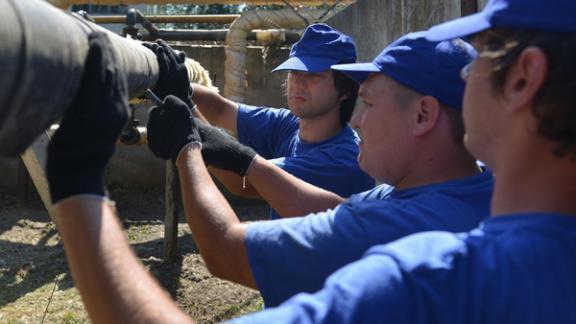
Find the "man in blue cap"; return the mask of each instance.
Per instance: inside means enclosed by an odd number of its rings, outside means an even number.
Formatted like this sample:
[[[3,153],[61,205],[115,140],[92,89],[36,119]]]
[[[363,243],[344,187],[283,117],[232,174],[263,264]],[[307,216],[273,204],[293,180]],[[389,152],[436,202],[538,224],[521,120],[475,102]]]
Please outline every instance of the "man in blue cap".
[[[435,40],[469,35],[480,52],[477,60],[461,70],[468,83],[464,100],[464,115],[467,147],[496,171],[496,184],[492,208],[493,217],[469,233],[455,234],[440,231],[416,234],[391,243],[371,248],[361,259],[342,268],[329,277],[321,290],[313,294],[299,294],[276,308],[241,318],[237,322],[258,323],[282,322],[499,323],[574,323],[576,318],[576,205],[573,200],[576,193],[576,103],[574,98],[576,61],[576,2],[562,0],[492,0],[481,13],[431,30],[429,37]],[[75,280],[92,320],[105,322],[124,321],[171,322],[188,321],[130,253],[111,205],[103,196],[102,174],[125,118],[126,94],[114,80],[122,80],[122,74],[115,71],[110,79],[98,74],[101,86],[85,81],[72,107],[83,106],[91,108],[69,112],[49,149],[47,171],[60,230]],[[200,136],[190,116],[179,128],[190,127],[191,140],[180,157],[183,163],[192,167],[186,180],[195,175],[201,183],[192,194],[217,197],[206,170],[194,167],[201,158]],[[99,129],[107,136],[88,137],[91,145],[80,147],[72,140],[87,127]],[[356,73],[372,71],[381,64],[377,61],[365,68],[339,67]],[[84,78],[93,76],[99,65],[91,63]],[[73,168],[80,159],[90,165],[89,169]],[[410,50],[398,44],[397,58]],[[115,123],[93,123],[94,118],[102,117]],[[173,111],[187,112],[187,106],[176,104]],[[357,238],[369,235],[367,231],[350,233]],[[376,77],[371,75],[367,80],[369,90]],[[178,100],[168,97],[163,108]],[[364,109],[375,109],[369,99]],[[234,237],[237,227],[227,233]],[[215,206],[199,206],[207,209],[219,207]],[[466,216],[464,211],[453,216]],[[302,241],[303,249],[310,242]]]
[[[473,228],[487,215],[492,184],[492,175],[480,171],[461,143],[462,131],[459,119],[463,82],[459,77],[459,70],[471,61],[476,52],[465,42],[428,42],[421,33],[407,35],[385,49],[372,64],[379,69],[362,84],[362,110],[352,122],[362,133],[361,165],[378,179],[395,186],[383,186],[355,197],[333,209],[307,217],[241,224],[213,182],[204,165],[200,148],[213,145],[223,138],[207,133],[214,129],[197,124],[186,104],[174,96],[168,96],[161,106],[150,111],[149,139],[153,144],[162,137],[167,145],[156,148],[175,161],[179,170],[187,219],[202,255],[210,271],[216,275],[260,290],[268,306],[276,306],[297,293],[317,291],[332,272],[359,259],[366,250],[377,244],[386,243],[404,236],[426,230],[464,231]],[[103,197],[101,178],[103,163],[89,170],[76,169],[78,176],[64,177],[72,172],[67,166],[88,158],[81,147],[70,146],[74,133],[92,125],[89,121],[97,116],[63,124],[51,147],[49,157],[49,177],[57,212],[63,221],[63,235],[72,267],[90,312],[99,315],[115,316],[108,300],[120,300],[142,310],[142,317],[155,316],[157,309],[174,308],[164,299],[152,308],[153,314],[141,308],[141,300],[162,299],[140,269],[133,269],[127,282],[134,282],[151,294],[127,299],[136,292],[131,284],[117,288],[107,280],[121,280],[128,273],[118,273],[117,269],[129,269],[135,265],[123,240],[111,208]],[[93,95],[84,90],[75,105],[107,106],[100,112],[111,119],[109,110],[119,105],[96,91]],[[408,75],[445,83],[444,87],[437,87],[436,82],[426,88],[423,84],[404,85]],[[88,148],[114,146],[114,139],[97,137]],[[86,287],[103,280],[102,286],[111,287],[109,291],[92,291]],[[90,179],[91,186],[78,188],[72,179]],[[228,142],[239,155],[249,156],[238,143]],[[111,150],[93,153],[102,158],[89,160],[105,162]],[[355,71],[351,74],[362,73],[366,76],[374,70]],[[423,56],[430,65],[421,65]],[[82,196],[87,193],[91,194],[90,200]],[[94,272],[89,270],[93,266],[100,270]],[[346,71],[351,66],[339,66]],[[108,129],[114,123],[102,125]],[[104,305],[94,303],[98,298]]]
[[[434,27],[426,36],[433,41],[451,40],[457,37],[470,37],[479,54],[477,59],[462,70],[462,77],[467,81],[463,114],[466,128],[465,145],[475,156],[485,162],[495,172],[495,185],[490,217],[479,228],[467,233],[457,234],[434,232],[417,234],[392,243],[370,249],[361,260],[342,269],[330,277],[322,290],[313,295],[299,295],[278,308],[242,319],[246,322],[267,322],[281,318],[289,322],[483,323],[575,323],[576,319],[576,206],[574,199],[576,192],[576,75],[576,2],[563,0],[491,0],[482,12]]]
[[[189,118],[189,110],[169,96],[164,106],[151,110],[148,126],[149,147],[156,155],[174,160],[179,171],[186,216],[196,242],[210,272],[216,276],[259,289],[267,306],[275,306],[301,291],[313,292],[319,289],[328,275],[346,264],[356,260],[371,246],[388,242],[413,233],[429,230],[465,231],[474,228],[487,216],[492,186],[492,173],[480,171],[475,160],[464,148],[461,110],[464,83],[459,72],[475,55],[473,48],[463,41],[438,43],[426,40],[423,33],[412,33],[389,45],[372,63],[332,66],[362,83],[360,88],[361,106],[351,123],[361,134],[362,139],[359,160],[361,168],[376,179],[387,184],[354,196],[333,209],[299,218],[243,224],[224,200],[208,193],[213,185],[201,174],[205,163],[194,154],[198,147],[190,140],[191,129],[185,128],[180,132],[173,121]],[[248,152],[241,144],[226,140],[225,134],[207,126],[199,125],[203,156],[219,154],[219,161],[243,160],[252,161],[247,174],[255,167],[266,164],[265,160]],[[155,145],[168,142],[174,145]]]
[[[213,124],[227,129],[242,143],[248,146],[247,151],[253,154],[245,159],[219,160],[216,165],[207,157],[206,162],[211,166],[220,166],[235,173],[224,172],[216,168],[210,169],[226,186],[230,191],[240,196],[267,200],[273,208],[278,197],[276,188],[282,189],[284,183],[275,183],[269,178],[261,182],[254,176],[259,171],[252,171],[252,178],[243,178],[256,153],[295,177],[343,197],[374,187],[374,180],[359,169],[356,159],[358,152],[358,136],[348,124],[354,108],[358,86],[340,73],[330,70],[331,65],[342,63],[352,63],[356,61],[356,48],[351,38],[325,24],[317,23],[306,28],[300,40],[292,46],[288,59],[272,71],[287,71],[286,92],[289,109],[279,109],[251,106],[234,102],[225,98],[213,89],[194,84],[189,92],[187,70],[178,68],[183,62],[166,43],[161,41],[149,47],[157,54],[161,70],[158,91],[162,99],[169,94],[174,94],[190,104],[192,100],[206,119]],[[279,206],[281,210],[271,210],[271,219],[278,218],[285,209]]]

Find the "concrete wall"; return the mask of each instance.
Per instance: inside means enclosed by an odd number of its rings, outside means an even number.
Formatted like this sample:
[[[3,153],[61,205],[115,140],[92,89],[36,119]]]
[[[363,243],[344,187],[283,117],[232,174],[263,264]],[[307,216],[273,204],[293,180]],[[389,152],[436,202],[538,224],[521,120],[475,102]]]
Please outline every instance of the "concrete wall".
[[[460,0],[360,0],[328,21],[330,25],[352,36],[356,42],[359,52],[359,61],[370,61],[389,43],[408,32],[424,30],[438,23],[459,17],[461,12]]]
[[[270,47],[250,46],[247,50],[246,60],[247,72],[247,91],[245,103],[255,105],[262,105],[276,107],[286,107],[286,101],[281,88],[287,75],[283,72],[271,73],[271,70],[281,63],[288,57],[289,51],[289,47]],[[224,70],[225,54],[223,45],[207,45],[205,46],[173,46],[176,48],[185,52],[187,56],[193,58],[201,63],[203,67],[209,71],[215,86],[222,90],[224,87]]]

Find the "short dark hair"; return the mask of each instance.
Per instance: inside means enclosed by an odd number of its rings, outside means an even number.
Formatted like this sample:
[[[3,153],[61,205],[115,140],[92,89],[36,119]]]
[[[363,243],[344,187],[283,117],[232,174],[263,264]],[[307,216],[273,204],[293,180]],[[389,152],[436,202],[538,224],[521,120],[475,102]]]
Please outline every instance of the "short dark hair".
[[[345,126],[350,120],[354,110],[358,94],[359,86],[356,82],[342,73],[338,71],[332,70],[334,84],[340,96],[348,94],[348,98],[344,99],[341,103],[340,108],[340,122],[341,126]]]
[[[554,33],[530,29],[506,28],[493,28],[476,36],[484,49],[498,54],[491,58],[493,70],[491,77],[492,90],[500,95],[511,68],[525,49],[532,46],[540,48],[546,55],[548,63],[548,74],[546,80],[536,95],[533,113],[539,122],[538,131],[541,136],[558,143],[553,153],[559,157],[569,156],[576,160],[576,78],[573,74],[576,70],[576,34]]]

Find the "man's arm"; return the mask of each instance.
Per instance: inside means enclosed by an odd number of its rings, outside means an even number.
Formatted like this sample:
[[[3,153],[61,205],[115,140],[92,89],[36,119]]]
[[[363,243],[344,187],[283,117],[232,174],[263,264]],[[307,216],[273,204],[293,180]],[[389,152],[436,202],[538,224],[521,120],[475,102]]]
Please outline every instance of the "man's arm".
[[[189,145],[180,155],[177,162],[181,185],[182,195],[187,221],[204,260],[208,268],[213,275],[254,288],[257,288],[252,275],[244,242],[246,234],[246,226],[242,224],[226,200],[222,195],[212,180],[205,166],[199,148]]]
[[[97,323],[136,322],[191,322],[177,307],[137,260],[131,251],[110,203],[106,198],[103,179],[106,166],[114,151],[118,137],[127,120],[127,87],[124,75],[116,64],[116,59],[109,40],[104,33],[90,34],[88,40],[90,45],[81,84],[48,148],[47,155],[46,173],[59,231],[62,237],[68,261],[75,284],[79,290],[91,320]]]
[[[278,212],[282,217],[296,217],[327,210],[333,208],[346,200],[346,199],[334,193],[308,183],[288,173],[272,163],[261,157],[257,156],[246,173],[246,179],[258,192],[262,198],[268,202],[272,208]]]
[[[196,84],[193,84],[193,94],[192,98],[198,109],[211,124],[224,128],[231,132],[236,138],[237,134],[237,124],[238,104],[230,100],[225,98],[216,91],[215,89]]]
[[[199,129],[203,145],[202,154],[206,163],[210,166],[235,173],[225,172],[223,178],[218,177],[230,191],[241,196],[251,198],[255,197],[253,190],[245,190],[242,186],[244,180],[243,176],[264,200],[266,200],[282,217],[300,216],[334,207],[345,199],[333,193],[310,184],[286,172],[272,163],[257,155],[255,151],[243,145],[231,136],[216,128],[198,121]]]
[[[209,167],[208,169],[210,173],[218,179],[226,188],[230,192],[237,196],[250,199],[255,199],[264,200],[260,194],[245,177],[241,177],[233,172],[212,167]]]
[[[213,182],[204,164],[200,148],[203,146],[197,124],[201,122],[193,117],[190,109],[182,100],[169,94],[164,100],[162,104],[151,109],[147,126],[148,132],[148,146],[155,155],[166,160],[171,160],[176,164],[179,171],[182,195],[186,216],[196,242],[210,272],[217,276],[251,287],[255,287],[248,261],[247,254],[244,246],[245,226],[241,224],[234,212]]]
[[[92,322],[99,323],[132,322],[185,323],[192,322],[188,316],[178,308],[171,298],[139,262],[132,251],[126,239],[112,207],[107,199],[93,196],[74,196],[60,202],[54,206],[59,231],[63,240],[68,262],[76,286],[79,290]]]

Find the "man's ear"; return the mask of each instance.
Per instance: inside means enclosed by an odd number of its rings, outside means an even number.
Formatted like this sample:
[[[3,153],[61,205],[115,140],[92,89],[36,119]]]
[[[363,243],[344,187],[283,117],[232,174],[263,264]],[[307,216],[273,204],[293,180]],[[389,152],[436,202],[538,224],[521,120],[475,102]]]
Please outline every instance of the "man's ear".
[[[428,133],[434,128],[438,121],[441,107],[439,102],[435,98],[431,96],[424,96],[413,102],[415,106],[414,123],[412,129],[412,134],[416,136],[420,136],[424,135]]]
[[[504,96],[510,103],[507,107],[512,111],[516,111],[529,106],[530,102],[533,101],[536,95],[541,88],[547,77],[549,68],[546,55],[540,48],[534,47],[527,47],[520,55],[508,73],[504,87]]]

